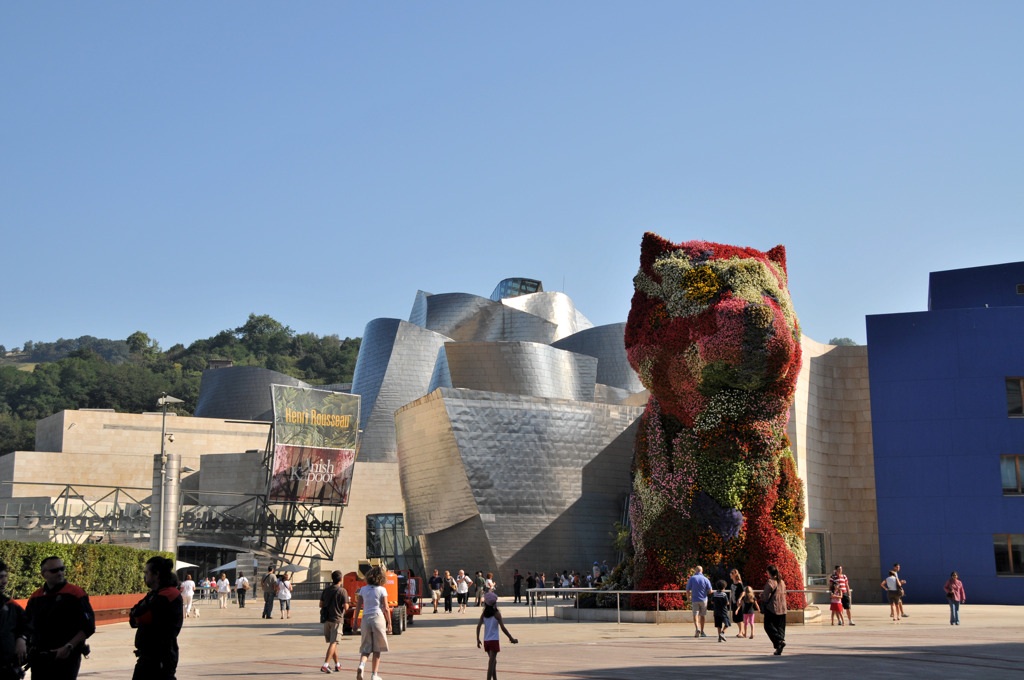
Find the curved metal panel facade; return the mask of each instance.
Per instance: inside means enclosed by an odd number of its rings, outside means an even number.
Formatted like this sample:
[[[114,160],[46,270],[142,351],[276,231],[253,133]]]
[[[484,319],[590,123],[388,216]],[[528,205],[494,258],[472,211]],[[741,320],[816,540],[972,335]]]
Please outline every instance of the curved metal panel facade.
[[[442,388],[396,412],[400,472],[405,499],[408,531],[424,536],[421,542],[428,571],[435,565],[493,565],[501,583],[511,584],[512,570],[549,565],[553,554],[562,564],[585,564],[597,559],[614,560],[608,538],[609,527],[621,516],[623,503],[630,490],[629,473],[636,422],[644,408],[517,396],[501,393]],[[465,493],[445,487],[455,483],[446,477],[459,481],[465,476],[475,508],[467,509]]]
[[[438,351],[449,338],[401,320],[393,319],[380,319],[369,322],[361,345],[353,381],[352,393],[361,395],[363,402],[360,423],[363,430],[358,457],[358,461],[375,462],[394,462],[396,457],[394,414],[396,409],[422,396],[427,390],[437,362]]]
[[[560,292],[540,292],[501,300],[503,305],[544,319],[554,324],[557,328],[555,335],[548,343],[592,327],[592,323],[576,310],[574,303],[568,296]]]
[[[453,341],[515,341],[519,340],[549,343],[558,337],[559,330],[556,325],[544,318],[479,296],[462,293],[430,295],[419,292],[409,322],[450,337]]]
[[[526,342],[514,342],[486,343],[464,342],[460,343],[446,343],[445,348],[452,387],[538,397],[590,401],[594,401],[594,388],[598,367],[598,358],[558,349],[549,345]]]
[[[273,408],[270,385],[275,384],[302,387],[311,387],[307,383],[282,373],[259,367],[249,366],[241,366],[203,370],[195,416],[231,420],[269,421],[273,419]]]
[[[590,328],[561,339],[551,344],[554,347],[595,357],[599,360],[596,382],[621,389],[634,393],[644,390],[637,374],[629,364],[624,345],[625,323],[616,323]]]

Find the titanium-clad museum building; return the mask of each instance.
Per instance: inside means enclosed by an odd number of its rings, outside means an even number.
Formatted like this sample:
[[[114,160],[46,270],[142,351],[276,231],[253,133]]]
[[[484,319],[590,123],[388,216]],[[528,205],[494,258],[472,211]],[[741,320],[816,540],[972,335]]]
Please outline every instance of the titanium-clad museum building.
[[[597,559],[613,559],[609,534],[614,522],[621,519],[628,488],[634,426],[647,396],[627,361],[623,343],[624,324],[594,327],[564,293],[543,291],[540,281],[510,278],[500,283],[491,296],[417,293],[408,321],[376,318],[366,326],[351,391],[362,396],[362,439],[355,478],[364,464],[391,465],[401,486],[407,532],[419,538],[425,567],[493,571],[510,584],[512,569],[549,569],[561,565],[583,566]]]

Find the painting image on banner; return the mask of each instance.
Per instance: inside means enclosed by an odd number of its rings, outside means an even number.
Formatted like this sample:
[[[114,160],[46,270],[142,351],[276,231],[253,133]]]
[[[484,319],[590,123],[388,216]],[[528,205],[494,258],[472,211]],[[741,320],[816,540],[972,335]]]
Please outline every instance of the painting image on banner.
[[[316,501],[325,504],[347,504],[355,456],[360,400],[358,395],[290,386],[272,385],[274,411],[274,457],[269,501],[297,502]]]
[[[277,444],[275,448],[274,465],[270,493],[270,501],[306,502],[315,501],[325,504],[347,504],[354,465],[355,453],[354,449],[330,449]]]

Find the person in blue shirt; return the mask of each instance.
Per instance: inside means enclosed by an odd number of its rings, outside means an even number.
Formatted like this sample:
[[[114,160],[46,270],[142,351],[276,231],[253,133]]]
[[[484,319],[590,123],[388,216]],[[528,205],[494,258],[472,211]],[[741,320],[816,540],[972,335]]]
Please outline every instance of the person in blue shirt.
[[[690,598],[695,627],[695,638],[705,637],[704,628],[706,620],[708,595],[712,587],[710,580],[704,575],[702,566],[697,566],[694,573],[687,582],[686,589]]]

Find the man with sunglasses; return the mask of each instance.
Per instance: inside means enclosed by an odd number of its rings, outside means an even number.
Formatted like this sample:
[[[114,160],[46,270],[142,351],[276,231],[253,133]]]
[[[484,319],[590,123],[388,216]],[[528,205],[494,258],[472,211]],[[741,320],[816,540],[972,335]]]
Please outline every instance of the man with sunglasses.
[[[45,584],[30,596],[26,609],[33,651],[29,658],[33,679],[48,680],[73,680],[77,678],[82,656],[85,650],[85,640],[95,632],[95,620],[88,596],[84,590],[66,581],[64,561],[59,557],[51,556],[41,561],[41,572]]]

